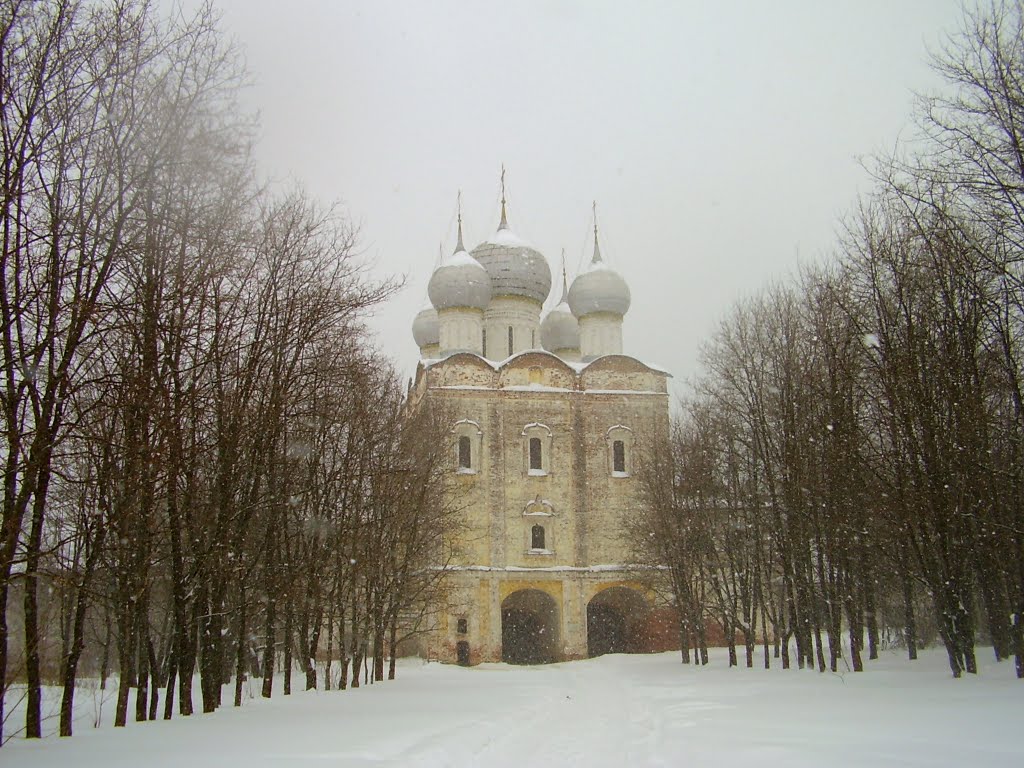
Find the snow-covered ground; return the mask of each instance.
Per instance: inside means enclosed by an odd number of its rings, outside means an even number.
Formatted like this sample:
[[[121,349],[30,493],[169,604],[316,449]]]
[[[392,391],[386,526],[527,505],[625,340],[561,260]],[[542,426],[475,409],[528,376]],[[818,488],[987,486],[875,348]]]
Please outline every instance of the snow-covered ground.
[[[887,654],[862,674],[727,668],[720,651],[704,669],[680,665],[678,654],[616,656],[537,667],[514,667],[497,664],[468,669],[409,661],[400,666],[398,680],[344,692],[303,692],[270,700],[249,699],[240,710],[228,706],[213,715],[137,724],[121,729],[92,727],[98,699],[87,693],[81,696],[76,734],[72,739],[11,740],[0,751],[0,765],[42,767],[203,766],[517,766],[743,766],[929,766],[1024,766],[1024,681],[1017,681],[1009,664],[996,665],[984,651],[980,675],[952,680],[942,651],[930,650],[912,664],[899,653]],[[103,703],[102,720],[112,718],[112,700]]]

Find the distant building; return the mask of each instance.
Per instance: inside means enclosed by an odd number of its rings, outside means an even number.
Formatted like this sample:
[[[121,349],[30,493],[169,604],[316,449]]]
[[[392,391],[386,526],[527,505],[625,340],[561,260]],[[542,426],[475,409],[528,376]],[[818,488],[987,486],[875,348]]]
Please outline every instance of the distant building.
[[[622,323],[631,301],[627,282],[602,260],[595,221],[593,260],[568,287],[563,266],[561,301],[540,319],[553,282],[546,257],[509,229],[504,198],[497,232],[467,253],[463,245],[460,213],[456,251],[435,269],[427,289],[432,306],[418,313],[412,329],[421,354],[411,397],[441,402],[451,414],[452,473],[467,507],[460,549],[448,580],[451,609],[437,618],[426,646],[430,657],[466,664],[497,660],[526,663],[582,658],[607,652],[638,652],[678,647],[677,628],[664,609],[656,608],[650,587],[631,561],[622,528],[642,501],[636,472],[647,437],[668,431],[668,373],[622,353]]]

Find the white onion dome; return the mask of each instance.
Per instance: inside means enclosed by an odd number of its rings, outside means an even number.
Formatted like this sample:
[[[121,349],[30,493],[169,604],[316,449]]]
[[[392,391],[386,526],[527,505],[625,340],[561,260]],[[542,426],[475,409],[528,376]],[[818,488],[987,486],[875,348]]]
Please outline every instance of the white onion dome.
[[[544,349],[550,352],[554,352],[565,349],[579,350],[580,340],[578,322],[572,313],[568,303],[568,285],[565,274],[563,251],[563,287],[562,296],[559,304],[547,313],[540,326],[541,342]]]
[[[412,331],[415,342],[420,348],[439,344],[440,336],[439,320],[436,310],[430,305],[420,310],[414,319],[412,327]]]
[[[630,291],[625,281],[619,274],[604,263],[601,256],[595,226],[595,244],[593,258],[588,268],[574,279],[568,293],[568,302],[573,315],[577,318],[594,313],[602,312],[622,316],[628,311],[631,301]]]
[[[459,227],[458,242],[454,253],[442,261],[432,275],[428,285],[428,294],[431,302],[436,310],[460,307],[476,308],[483,310],[487,308],[492,294],[491,281],[485,268],[464,249],[460,222]]]
[[[545,257],[537,250],[514,234],[508,227],[503,204],[501,222],[496,233],[471,251],[471,255],[482,265],[490,278],[492,296],[523,296],[543,304],[551,290],[551,272]]]
[[[579,349],[580,342],[578,322],[571,312],[567,303],[563,302],[551,310],[545,317],[540,326],[541,342],[544,349],[550,352],[566,349]]]

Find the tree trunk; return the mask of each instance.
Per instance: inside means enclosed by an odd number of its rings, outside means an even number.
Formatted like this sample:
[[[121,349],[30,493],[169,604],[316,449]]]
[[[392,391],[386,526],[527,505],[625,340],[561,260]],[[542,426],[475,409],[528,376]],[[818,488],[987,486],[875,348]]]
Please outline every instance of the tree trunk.
[[[394,680],[396,671],[397,641],[397,617],[391,619],[389,634],[389,657],[388,680]]]
[[[165,700],[163,720],[172,720],[174,701],[174,691],[176,683],[177,669],[177,665],[173,651],[170,659],[165,690]]]
[[[193,600],[190,622],[187,630],[183,629],[178,639],[179,713],[183,716],[190,716],[194,711],[192,696],[193,679],[197,660],[196,651],[199,628],[199,608],[205,605],[205,600]]]
[[[40,664],[38,596],[38,572],[46,494],[49,480],[49,469],[45,467],[40,474],[35,496],[33,500],[30,531],[26,549],[24,609],[25,656],[27,684],[26,719],[25,738],[41,738],[41,704],[42,700]]]
[[[158,662],[151,637],[147,642],[147,646],[149,661],[149,667],[151,680],[150,689],[150,700],[148,716],[149,720],[156,720],[159,702],[159,695],[160,685],[159,678],[160,666]]]
[[[901,567],[901,581],[904,609],[904,632],[909,660],[917,660],[917,635],[913,596],[913,586],[908,566],[904,563]]]
[[[234,697],[233,704],[236,708],[242,705],[243,685],[246,678],[247,634],[247,617],[245,579],[239,579],[239,602],[238,606],[239,616],[236,649],[234,691]]]
[[[374,636],[373,671],[373,680],[376,682],[383,681],[384,677],[384,662],[385,640],[385,633],[381,618],[377,618]]]
[[[119,673],[118,690],[115,713],[115,727],[125,727],[127,720],[127,715],[130,691],[134,684],[135,676],[134,660],[135,656],[135,635],[133,621],[129,616],[130,606],[122,605],[120,609],[121,620],[120,624],[121,636],[118,641],[119,659]]]
[[[869,568],[865,568],[864,577],[864,589],[865,603],[864,616],[867,627],[869,660],[877,660],[878,656],[879,636],[875,591],[874,575]]]
[[[89,589],[97,560],[102,549],[105,537],[105,526],[100,522],[91,546],[87,551],[82,579],[77,588],[71,639],[62,674],[63,690],[60,713],[59,734],[63,737],[72,735],[73,725],[73,704],[77,675],[77,669],[84,647],[84,635],[87,613]],[[85,533],[87,539],[89,534],[87,529]]]
[[[291,695],[291,681],[293,662],[292,641],[293,643],[293,611],[286,595],[286,605],[284,635],[284,695]]]
[[[206,615],[202,617],[200,633],[202,652],[200,670],[200,679],[204,713],[214,712],[220,705],[221,688],[224,669],[223,659],[224,599],[226,589],[225,580],[220,575],[208,574],[211,579],[210,599],[206,606]]]
[[[332,687],[332,672],[333,650],[334,628],[334,616],[333,601],[329,609],[327,621],[327,644],[324,681],[325,679],[325,691],[330,691]]]
[[[147,647],[150,643],[149,633],[145,613],[146,613],[144,599],[140,604],[136,621],[138,638],[137,647],[138,670],[136,681],[136,687],[135,718],[137,722],[145,722],[147,718],[148,688],[149,682],[149,657],[147,653]]]

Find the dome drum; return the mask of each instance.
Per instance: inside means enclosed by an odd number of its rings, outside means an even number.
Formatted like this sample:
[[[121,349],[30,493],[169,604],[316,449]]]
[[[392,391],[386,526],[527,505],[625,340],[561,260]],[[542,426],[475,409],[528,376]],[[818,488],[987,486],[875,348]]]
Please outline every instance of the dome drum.
[[[439,311],[440,329],[440,354],[444,357],[461,352],[469,352],[479,355],[483,354],[482,343],[483,311],[476,308],[466,307],[455,307]]]
[[[580,349],[582,360],[586,362],[605,355],[622,354],[622,319],[621,315],[605,312],[599,312],[586,315],[579,319]]]

